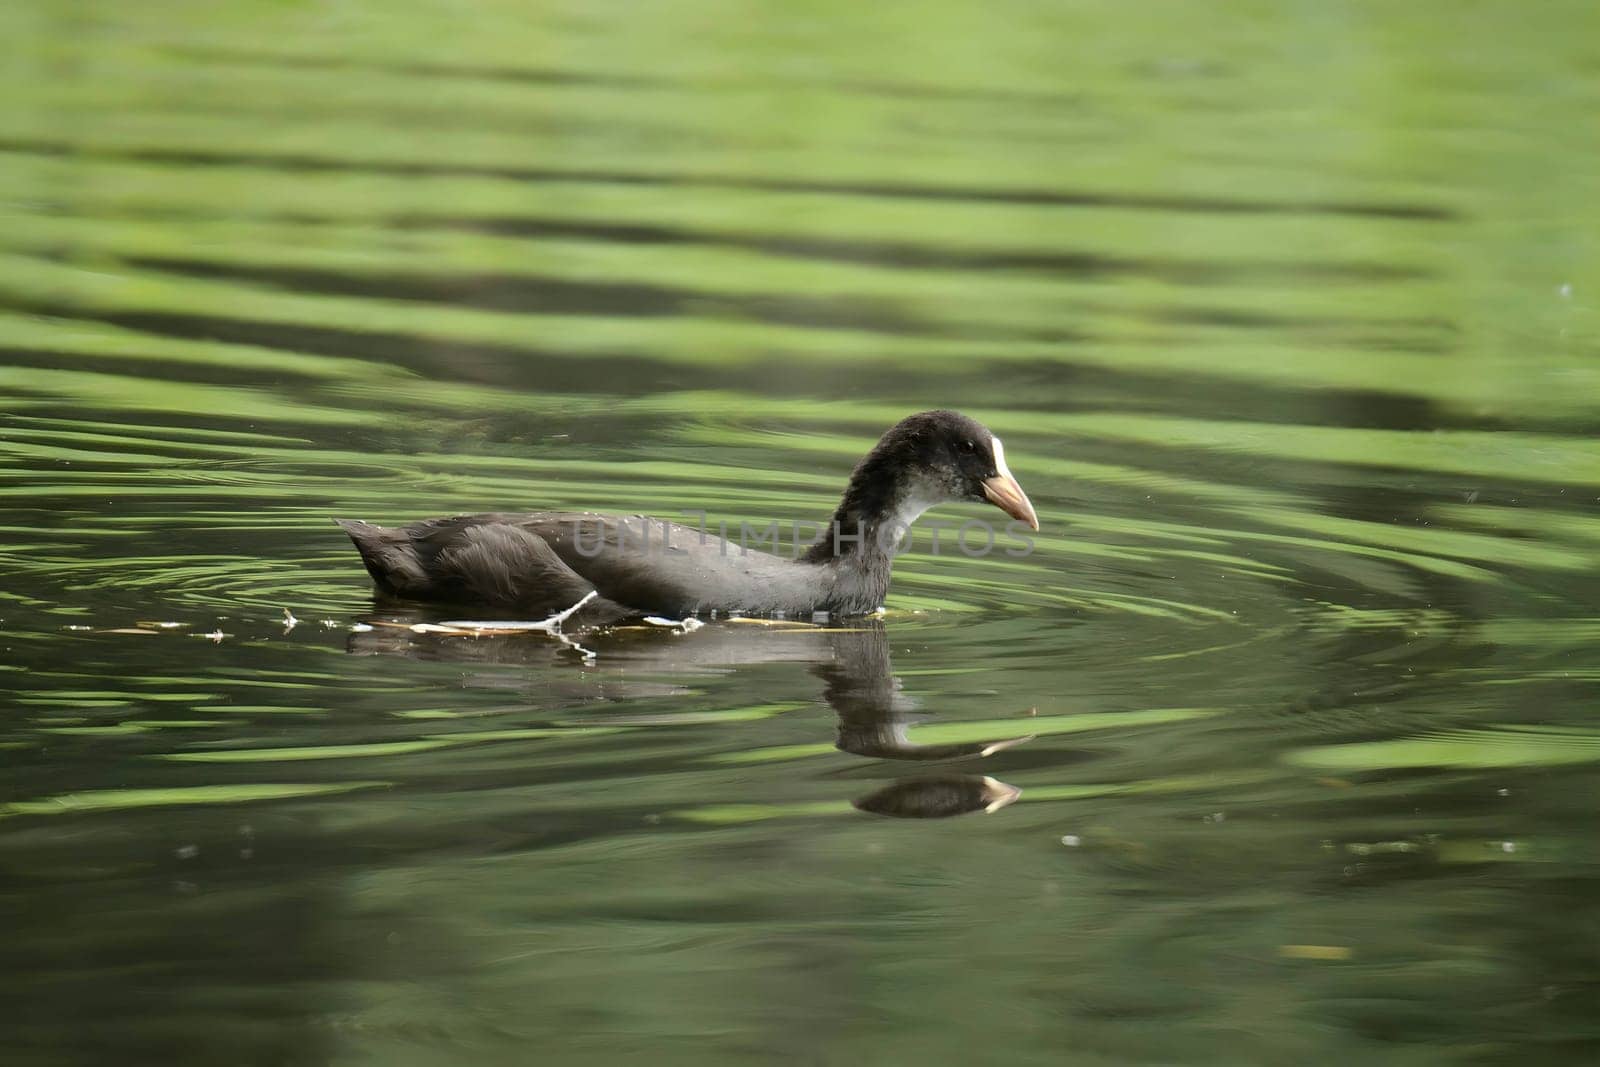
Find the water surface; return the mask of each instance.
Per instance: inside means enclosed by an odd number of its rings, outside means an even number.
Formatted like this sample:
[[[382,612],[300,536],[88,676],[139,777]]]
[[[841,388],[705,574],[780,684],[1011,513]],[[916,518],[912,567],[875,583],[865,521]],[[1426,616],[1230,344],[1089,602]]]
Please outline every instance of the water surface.
[[[757,14],[711,5],[162,4],[158,10],[22,2],[0,13],[0,634],[0,900],[13,921],[0,953],[8,1062],[329,1064],[926,1063],[1592,1062],[1600,1043],[1595,848],[1600,541],[1599,27],[1589,5],[1059,6],[799,6]],[[409,630],[432,615],[378,604],[333,515],[391,522],[457,511],[578,507],[759,524],[825,517],[856,457],[895,419],[927,406],[958,406],[994,426],[1045,527],[1026,558],[917,552],[900,559],[885,618],[822,629],[718,622],[699,631],[473,638]]]

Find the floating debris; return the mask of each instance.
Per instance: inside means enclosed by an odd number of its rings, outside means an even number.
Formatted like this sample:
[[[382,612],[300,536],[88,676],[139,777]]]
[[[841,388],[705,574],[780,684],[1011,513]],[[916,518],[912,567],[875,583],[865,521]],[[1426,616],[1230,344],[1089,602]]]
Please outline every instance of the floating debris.
[[[469,634],[475,636],[502,634],[516,634],[532,632],[542,632],[549,628],[542,623],[531,621],[512,621],[490,620],[477,621],[465,620],[454,620],[440,623],[421,623],[413,624],[409,627],[413,632]]]
[[[575,604],[543,620],[532,621],[478,620],[447,620],[443,622],[406,624],[378,621],[374,625],[407,630],[419,634],[474,638],[542,633],[556,638],[579,653],[587,664],[596,660],[596,653],[582,646],[561,632],[561,626],[599,593],[592,590]],[[351,628],[355,632],[366,632],[372,629],[371,625],[357,624]]]
[[[752,625],[773,628],[810,630],[822,628],[812,623],[784,618],[760,618],[732,615],[725,620],[729,623]]]
[[[1411,840],[1393,840],[1391,841],[1365,842],[1351,842],[1344,844],[1345,851],[1354,855],[1364,856],[1384,854],[1399,854],[1420,852],[1422,846]]]
[[[283,610],[284,633],[286,634],[292,631],[300,622],[286,606]]]
[[[99,630],[98,633],[128,635],[156,636],[158,632],[152,629],[140,628],[112,628]]]
[[[414,623],[410,628],[414,633],[440,633],[475,636],[503,633],[519,633],[536,632],[555,633],[573,615],[591,600],[598,596],[598,591],[592,589],[573,605],[541,621],[474,621],[450,620],[440,623]]]
[[[214,643],[219,644],[226,638],[233,635],[225,633],[218,628],[208,633],[202,634],[194,634],[190,636],[198,637],[212,641]]]
[[[364,623],[354,623],[349,628],[350,632],[359,633],[364,633],[372,631],[374,627]]]
[[[1279,946],[1279,955],[1286,959],[1330,961],[1339,961],[1351,959],[1353,953],[1352,949],[1346,946],[1326,945],[1287,944]]]
[[[136,624],[141,627],[159,629],[175,629],[189,626],[190,624],[182,622],[172,621],[146,621],[142,620]]]
[[[705,625],[701,620],[691,617],[676,620],[657,616],[646,616],[643,621],[652,626],[674,629],[680,634],[692,633]]]

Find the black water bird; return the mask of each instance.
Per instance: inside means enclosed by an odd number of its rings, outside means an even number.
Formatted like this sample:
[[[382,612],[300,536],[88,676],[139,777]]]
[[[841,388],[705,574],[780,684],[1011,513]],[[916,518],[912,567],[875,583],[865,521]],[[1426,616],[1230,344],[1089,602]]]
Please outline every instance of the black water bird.
[[[337,520],[354,541],[371,576],[382,591],[393,596],[547,614],[568,608],[589,596],[581,620],[591,623],[642,615],[685,617],[712,612],[758,615],[859,615],[878,609],[887,593],[894,550],[907,527],[928,508],[949,501],[986,501],[1036,531],[1037,513],[1008,468],[1001,440],[976,421],[952,411],[929,411],[907,417],[889,430],[855,468],[839,505],[818,540],[794,560],[758,551],[687,527],[638,516],[609,516],[583,512],[492,513],[432,519],[393,529],[358,521]]]

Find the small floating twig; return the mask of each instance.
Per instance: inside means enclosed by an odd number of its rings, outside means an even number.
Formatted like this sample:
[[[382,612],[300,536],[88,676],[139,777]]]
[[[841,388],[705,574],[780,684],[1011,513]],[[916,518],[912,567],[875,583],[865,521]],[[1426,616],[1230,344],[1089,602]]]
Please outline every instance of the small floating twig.
[[[744,616],[730,616],[725,621],[729,623],[752,625],[774,628],[805,629],[824,629],[822,627],[810,622],[795,619],[759,618]]]
[[[651,626],[675,629],[680,635],[694,632],[706,625],[700,619],[689,617],[681,619],[671,619],[658,616],[645,616],[642,621]]]
[[[410,627],[414,632],[431,633],[447,633],[476,636],[499,633],[518,633],[535,632],[556,633],[567,620],[592,599],[598,596],[598,591],[591,590],[575,604],[541,621],[494,621],[449,620],[439,623],[417,623]]]
[[[592,590],[573,605],[540,621],[474,620],[448,620],[437,623],[428,622],[409,624],[377,620],[371,625],[361,624],[351,627],[355,632],[366,632],[377,626],[393,629],[404,629],[414,633],[458,637],[477,637],[542,633],[555,637],[565,645],[580,653],[586,662],[593,662],[597,654],[585,648],[561,632],[561,626],[599,593]]]

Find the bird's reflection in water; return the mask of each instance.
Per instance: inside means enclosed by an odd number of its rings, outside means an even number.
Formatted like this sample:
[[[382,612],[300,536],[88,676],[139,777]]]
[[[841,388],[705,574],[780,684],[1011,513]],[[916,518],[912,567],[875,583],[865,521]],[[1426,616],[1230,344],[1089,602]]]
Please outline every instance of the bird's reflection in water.
[[[991,813],[1012,803],[1020,794],[1020,789],[987,776],[969,775],[944,775],[903,779],[852,802],[859,810],[901,818],[939,818],[979,811]]]
[[[824,698],[838,715],[837,747],[843,751],[874,758],[915,761],[949,760],[972,756],[986,756],[1032,739],[1027,736],[953,744],[920,745],[910,740],[907,733],[915,703],[901,691],[899,680],[893,675],[886,632],[882,620],[869,620],[856,628],[822,631],[832,658],[820,661],[813,670],[824,680]]]
[[[733,621],[711,623],[687,635],[651,626],[621,626],[572,634],[593,657],[592,670],[569,677],[542,675],[546,697],[584,701],[636,699],[682,691],[664,677],[781,662],[807,663],[823,683],[822,697],[838,716],[836,748],[873,759],[922,762],[984,757],[1032,739],[1024,736],[959,743],[920,745],[907,738],[915,702],[903,692],[892,670],[885,622],[866,618],[838,628],[803,624],[763,625]],[[580,652],[546,635],[498,633],[476,637],[413,631],[412,626],[453,618],[436,610],[380,602],[369,621],[374,629],[350,635],[350,653],[507,666],[550,667],[579,660]],[[861,811],[902,818],[941,818],[964,813],[997,811],[1017,799],[1021,790],[984,775],[950,773],[904,777],[852,802]],[[509,684],[503,672],[488,672],[468,682],[499,688]],[[651,681],[639,681],[640,673],[654,676]]]

